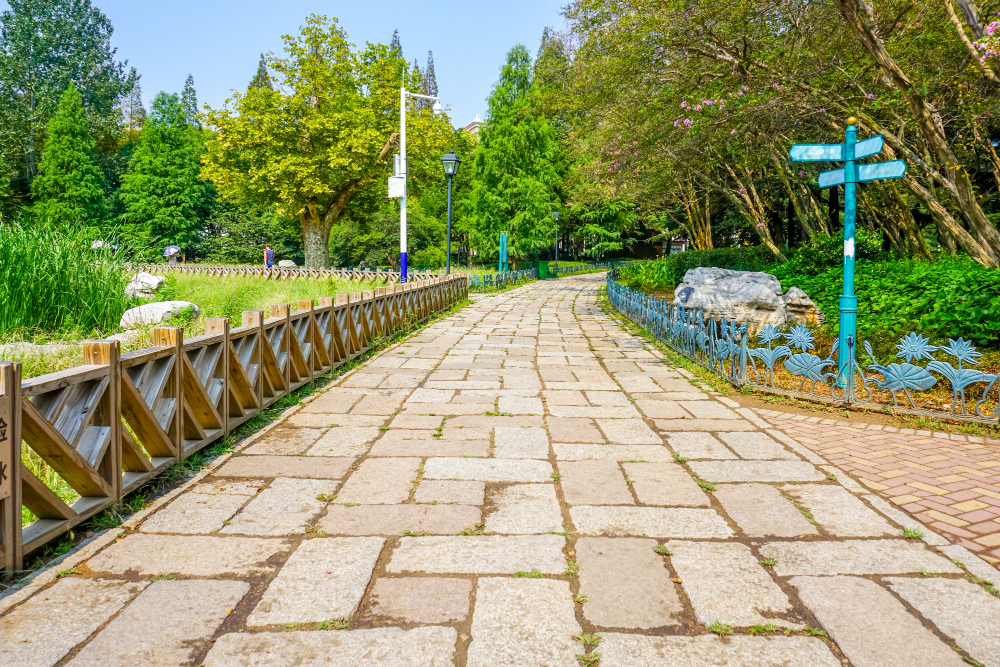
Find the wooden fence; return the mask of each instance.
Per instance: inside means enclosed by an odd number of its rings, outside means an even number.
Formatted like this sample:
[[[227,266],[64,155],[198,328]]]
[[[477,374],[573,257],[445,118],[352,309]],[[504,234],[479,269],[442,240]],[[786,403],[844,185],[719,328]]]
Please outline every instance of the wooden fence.
[[[261,266],[220,266],[193,264],[137,264],[130,267],[136,270],[155,274],[169,272],[204,275],[219,277],[240,276],[279,280],[322,279],[365,280],[383,282],[387,284],[394,284],[400,281],[400,272],[378,268],[351,268],[309,269],[301,267],[291,268],[268,268]],[[431,279],[443,276],[443,271],[411,271],[407,274],[410,281]]]
[[[23,556],[108,507],[174,463],[227,436],[231,430],[311,379],[367,351],[372,344],[453,305],[468,295],[468,277],[462,273],[449,276],[321,298],[318,306],[311,300],[274,305],[268,318],[263,311],[244,311],[241,326],[232,329],[228,318],[206,318],[206,334],[185,340],[181,326],[153,329],[154,347],[122,354],[117,340],[84,342],[85,366],[22,380],[19,363],[0,363],[0,568],[22,569]],[[67,504],[21,463],[21,440],[81,496]],[[21,528],[22,505],[39,518]]]

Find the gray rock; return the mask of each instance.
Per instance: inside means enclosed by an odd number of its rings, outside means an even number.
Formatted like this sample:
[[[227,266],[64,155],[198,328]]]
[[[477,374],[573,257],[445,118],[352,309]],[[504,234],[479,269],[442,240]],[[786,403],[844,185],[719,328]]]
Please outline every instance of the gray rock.
[[[698,538],[727,538],[733,535],[733,531],[721,516],[710,509],[645,507],[613,506],[577,506],[570,508],[571,519],[581,535]]]
[[[824,319],[824,314],[801,289],[794,287],[783,297],[780,281],[773,275],[760,272],[739,271],[709,267],[700,267],[687,271],[682,282],[674,291],[675,302],[690,309],[704,310],[707,317],[717,320],[726,317],[747,324],[756,329],[768,324],[780,326],[791,323],[812,324],[821,323]]]
[[[154,275],[147,272],[138,272],[130,281],[127,285],[124,291],[126,297],[150,298],[155,295],[166,281],[166,277]]]
[[[146,589],[68,664],[77,667],[130,667],[136,665],[177,665],[190,663],[196,653],[200,653],[216,630],[251,587],[246,582],[226,580],[156,581]]]
[[[311,539],[302,542],[273,580],[247,620],[248,626],[261,626],[299,622],[317,622],[334,618],[348,619],[355,611],[366,590],[385,540],[379,537],[335,537]]]
[[[574,665],[578,654],[582,653],[582,646],[572,638],[582,630],[576,619],[569,582],[536,579],[483,578],[479,580],[472,626],[472,641],[469,647],[467,665],[471,667],[520,667],[528,665]]]
[[[671,552],[670,559],[694,608],[698,621],[707,626],[716,621],[735,626],[749,626],[771,622],[781,626],[797,626],[774,616],[790,614],[792,608],[788,598],[754,556],[749,547],[740,543],[688,542],[672,540],[665,545]]]
[[[855,667],[911,667],[915,665],[931,665],[943,667],[966,665],[964,660],[913,616],[888,591],[866,578],[844,577],[794,577],[788,581],[798,589],[800,599],[812,612]]]
[[[739,635],[723,638],[711,635],[695,636],[666,636],[658,637],[633,634],[601,633],[602,639],[597,651],[601,654],[600,667],[634,667],[638,665],[672,667],[787,667],[796,666],[823,667],[842,667],[822,639],[809,637],[758,637]]]
[[[203,663],[204,667],[258,667],[282,665],[294,665],[298,667],[356,667],[360,665],[378,665],[388,667],[453,667],[457,632],[454,628],[432,626],[404,630],[392,627],[346,631],[302,631],[225,634],[218,639]]]
[[[200,314],[200,308],[191,302],[178,300],[176,301],[156,302],[142,305],[125,311],[121,317],[119,325],[126,330],[138,329],[147,326],[153,326],[161,324],[173,317],[189,314],[196,319]]]
[[[565,572],[566,562],[563,552],[565,538],[559,535],[514,535],[508,536],[493,535],[489,536],[415,537],[402,537],[385,570],[390,573],[419,572],[450,574],[513,574],[517,572],[539,570],[547,575]]]
[[[280,268],[296,268],[297,266],[295,262],[291,260],[279,260],[276,265]]]
[[[136,583],[69,577],[60,580],[50,588],[34,595],[0,620],[0,649],[5,667],[31,667],[56,664],[75,646],[84,640],[116,613],[133,597],[147,586],[148,582],[141,581]]]
[[[676,624],[676,617],[683,609],[669,573],[664,566],[663,557],[653,551],[658,543],[653,539],[582,537],[577,542],[577,558],[579,565],[580,591],[588,597],[583,607],[584,617],[596,626],[647,629]]]
[[[975,584],[964,580],[937,578],[932,579],[898,578],[886,578],[889,587],[932,622],[946,635],[951,637],[975,659],[988,667],[1000,666],[1000,599],[991,595]]]

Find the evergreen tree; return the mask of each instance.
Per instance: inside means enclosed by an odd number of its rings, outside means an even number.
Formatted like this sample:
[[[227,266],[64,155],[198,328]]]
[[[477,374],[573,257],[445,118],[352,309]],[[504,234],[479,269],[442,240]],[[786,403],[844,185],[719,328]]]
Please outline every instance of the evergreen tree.
[[[121,110],[123,118],[125,142],[129,143],[137,140],[148,115],[143,104],[141,87],[139,81],[139,77],[133,68],[133,74],[135,81],[131,91],[124,97],[121,103]]]
[[[200,180],[201,132],[187,123],[187,107],[177,95],[160,92],[153,101],[150,114],[129,164],[129,170],[122,178],[120,195],[124,208],[122,219],[128,226],[128,234],[135,239],[138,247],[159,247],[174,244],[186,247],[196,242],[209,199],[208,184]]]
[[[395,57],[405,61],[399,35],[398,29],[395,29],[389,46],[391,54]]]
[[[125,62],[115,60],[116,50],[111,47],[112,24],[107,17],[88,0],[9,0],[7,9],[0,16],[0,147],[4,161],[21,175],[15,190],[26,194],[38,170],[38,157],[44,149],[45,129],[68,85],[73,82],[87,109],[91,132],[99,146],[117,147],[115,139],[121,123],[118,107],[121,97],[129,91],[134,80],[129,77]]]
[[[469,201],[470,216],[477,248],[496,253],[499,232],[509,232],[511,257],[525,257],[553,245],[555,229],[551,214],[560,204],[559,191],[562,185],[562,151],[551,123],[537,108],[539,92],[534,88],[530,55],[524,45],[518,45],[509,52],[499,80],[488,99],[487,119],[480,132],[481,143],[473,165],[474,186]]]
[[[197,98],[195,89],[193,76],[189,74],[186,79],[182,93],[182,102],[187,123],[197,128],[201,127],[198,117]]]
[[[256,74],[249,84],[248,89],[261,88],[269,90],[273,90],[273,86],[268,73],[266,60],[263,54],[261,54]]]
[[[78,224],[82,222],[99,223],[105,213],[101,171],[93,163],[94,140],[89,131],[89,124],[81,95],[71,82],[60,99],[55,114],[47,125],[48,140],[43,151],[39,174],[32,184],[32,192],[36,200],[32,210],[40,220],[55,224]]]
[[[428,51],[428,55],[426,67],[423,73],[424,80],[423,85],[424,94],[432,96],[438,96],[438,86],[436,79],[434,60],[432,51]]]

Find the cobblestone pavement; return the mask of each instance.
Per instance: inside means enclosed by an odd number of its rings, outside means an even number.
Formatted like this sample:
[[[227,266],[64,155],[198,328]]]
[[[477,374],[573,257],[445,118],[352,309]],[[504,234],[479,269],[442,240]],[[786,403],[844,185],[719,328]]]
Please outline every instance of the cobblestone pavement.
[[[770,422],[831,462],[855,476],[863,484],[907,511],[932,528],[995,564],[1000,563],[1000,441],[988,438],[891,427],[761,410],[760,414]]]
[[[600,310],[596,297],[604,275],[544,281],[485,298],[366,363],[207,474],[131,521],[126,532],[85,546],[78,555],[0,603],[0,665],[146,665],[578,665],[631,665],[858,666],[964,665],[963,655],[987,665],[1000,665],[1000,600],[975,582],[997,572],[964,548],[929,532],[921,539],[902,533],[917,522],[820,460],[815,453],[726,398],[714,396],[621,329]]]

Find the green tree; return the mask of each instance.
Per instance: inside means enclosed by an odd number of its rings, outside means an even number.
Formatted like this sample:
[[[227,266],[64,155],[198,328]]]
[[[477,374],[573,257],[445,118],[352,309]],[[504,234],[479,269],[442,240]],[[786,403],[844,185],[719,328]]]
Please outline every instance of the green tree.
[[[124,209],[121,219],[127,226],[128,234],[136,240],[136,246],[150,248],[174,244],[187,248],[195,243],[210,200],[209,185],[200,179],[199,157],[203,146],[200,132],[188,124],[185,106],[177,95],[160,92],[152,103],[149,117],[130,161],[128,171],[122,178],[120,196]]]
[[[45,144],[45,130],[63,93],[72,81],[80,92],[98,148],[117,150],[117,135],[121,120],[118,102],[131,88],[136,78],[126,70],[126,63],[114,60],[116,51],[110,44],[113,27],[107,17],[88,0],[9,0],[9,8],[0,17],[0,121],[0,146],[5,162],[19,173],[19,191],[26,193],[38,171],[38,157]]]
[[[273,90],[273,85],[269,76],[266,62],[264,54],[261,54],[257,70],[254,77],[247,88],[265,88],[269,90]]]
[[[200,129],[201,125],[198,116],[197,94],[194,85],[193,75],[189,74],[186,79],[182,93],[182,102],[186,119],[188,124]]]
[[[45,147],[38,177],[32,182],[32,193],[37,201],[32,208],[38,219],[57,225],[78,224],[82,222],[101,223],[105,212],[102,174],[93,162],[94,140],[89,131],[89,125],[81,97],[74,84],[70,83],[61,97],[57,108],[47,127],[48,139]]]
[[[279,214],[299,216],[308,266],[329,267],[329,236],[333,225],[347,216],[354,197],[367,191],[371,200],[386,198],[387,165],[392,147],[390,139],[399,126],[398,95],[405,63],[386,46],[369,44],[361,53],[352,52],[345,33],[334,20],[312,14],[297,36],[285,36],[285,56],[269,58],[267,65],[283,82],[280,90],[257,88],[234,94],[228,107],[207,112],[207,125],[215,131],[204,159],[203,175],[214,182],[222,196],[234,203],[277,207]],[[408,153],[411,158],[440,152],[450,133],[447,119],[410,107],[408,113]]]
[[[142,92],[138,76],[132,68],[133,76],[135,80],[133,87],[121,100],[121,110],[124,123],[123,130],[125,143],[129,143],[137,140],[141,134],[142,128],[148,115],[142,100]]]
[[[511,256],[524,257],[551,246],[554,241],[555,229],[551,213],[560,207],[561,149],[551,123],[537,110],[538,90],[534,87],[530,55],[522,44],[509,51],[499,79],[489,98],[487,119],[480,132],[481,143],[473,167],[474,184],[469,204],[476,246],[489,253],[496,253],[500,231],[509,233]]]

